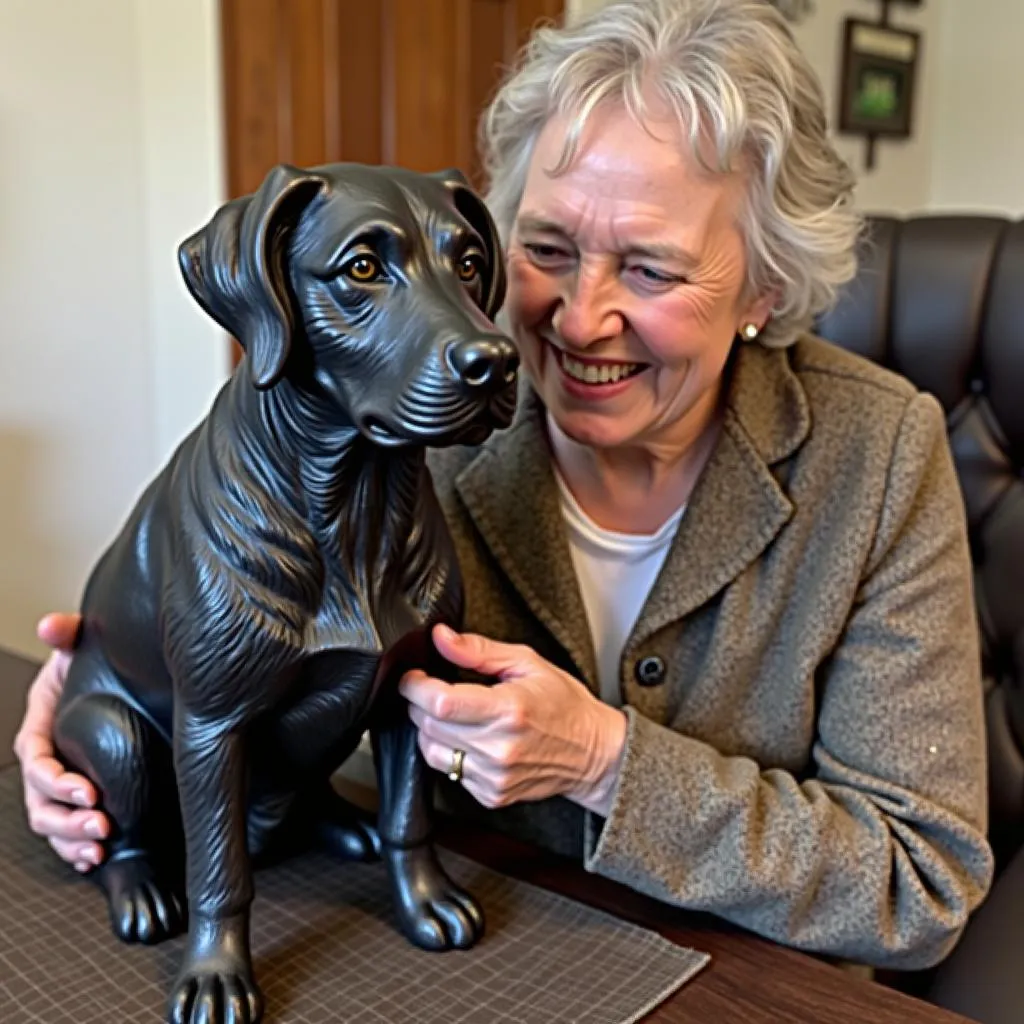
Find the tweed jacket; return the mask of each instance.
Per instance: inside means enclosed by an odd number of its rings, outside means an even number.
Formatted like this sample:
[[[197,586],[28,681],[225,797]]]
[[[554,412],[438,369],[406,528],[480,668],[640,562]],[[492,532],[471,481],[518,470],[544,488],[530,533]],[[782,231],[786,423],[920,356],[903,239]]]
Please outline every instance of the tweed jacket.
[[[900,968],[928,967],[947,955],[992,881],[992,859],[986,840],[986,763],[980,663],[964,512],[939,404],[904,379],[808,334],[784,351],[741,343],[730,362],[723,430],[692,495],[664,565],[629,637],[621,660],[621,691],[629,726],[620,777],[606,820],[559,797],[486,812],[458,787],[442,782],[441,805],[581,860],[586,868],[665,901],[714,914],[779,942],[846,961]],[[512,426],[479,447],[431,454],[432,474],[456,544],[466,587],[466,629],[531,647],[598,693],[595,655],[571,560],[538,397],[526,388]]]

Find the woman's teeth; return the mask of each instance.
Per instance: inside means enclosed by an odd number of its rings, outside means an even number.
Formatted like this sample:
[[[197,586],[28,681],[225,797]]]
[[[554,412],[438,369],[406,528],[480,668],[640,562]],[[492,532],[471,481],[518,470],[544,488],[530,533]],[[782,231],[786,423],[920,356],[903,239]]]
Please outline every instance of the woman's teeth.
[[[559,351],[559,361],[562,368],[570,377],[583,383],[594,384],[613,383],[634,375],[641,366],[635,363],[609,364],[603,364],[599,366],[585,364],[568,356],[564,351]]]

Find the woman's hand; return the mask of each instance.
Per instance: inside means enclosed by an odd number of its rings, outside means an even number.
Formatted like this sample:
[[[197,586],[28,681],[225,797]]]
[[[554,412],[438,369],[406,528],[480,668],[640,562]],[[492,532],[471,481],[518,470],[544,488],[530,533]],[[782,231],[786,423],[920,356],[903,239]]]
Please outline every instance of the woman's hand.
[[[478,635],[458,634],[441,625],[434,630],[434,641],[440,654],[455,665],[498,679],[494,685],[450,684],[417,670],[405,674],[399,688],[410,704],[410,716],[419,729],[419,745],[427,764],[446,773],[452,764],[453,748],[465,751],[462,784],[483,806],[492,807],[562,795],[599,814],[608,814],[625,744],[627,725],[624,713],[598,701],[579,681],[546,661],[528,647],[503,644]]]
[[[80,624],[79,615],[55,614],[43,618],[38,625],[38,636],[55,649],[37,675],[28,692],[26,712],[12,748],[21,765],[26,809],[31,830],[45,837],[60,857],[82,872],[100,863],[103,856],[102,846],[96,840],[108,835],[109,825],[102,812],[87,810],[95,806],[97,800],[96,787],[82,775],[67,772],[55,756],[52,738],[55,713]]]

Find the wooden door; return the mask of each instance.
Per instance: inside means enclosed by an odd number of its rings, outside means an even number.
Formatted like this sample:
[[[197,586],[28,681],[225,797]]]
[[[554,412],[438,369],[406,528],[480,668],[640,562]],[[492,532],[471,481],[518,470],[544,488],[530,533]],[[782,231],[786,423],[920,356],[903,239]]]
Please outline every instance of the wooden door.
[[[284,161],[304,166],[340,160],[400,165],[424,172],[457,166],[478,187],[483,187],[476,151],[476,122],[501,73],[540,20],[561,18],[564,0],[221,0],[227,142],[228,189],[232,197],[254,191],[272,165]]]

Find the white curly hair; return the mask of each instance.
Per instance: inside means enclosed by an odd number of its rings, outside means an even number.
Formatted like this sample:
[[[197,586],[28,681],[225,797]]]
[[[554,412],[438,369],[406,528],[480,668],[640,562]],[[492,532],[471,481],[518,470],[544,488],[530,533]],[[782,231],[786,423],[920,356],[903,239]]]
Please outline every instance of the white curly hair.
[[[678,120],[703,166],[708,167],[707,142],[711,141],[717,171],[743,170],[747,192],[739,225],[747,250],[747,295],[778,293],[773,314],[758,339],[770,348],[788,345],[835,301],[838,288],[855,275],[857,242],[864,223],[853,207],[854,175],[829,141],[821,85],[780,12],[763,0],[616,0],[574,24],[538,27],[480,120],[480,145],[487,182],[485,197],[505,244],[510,236],[536,141],[546,122],[554,115],[568,116],[571,125],[556,173],[570,165],[588,118],[601,103],[618,101],[642,124],[648,112],[644,94],[652,87]]]

